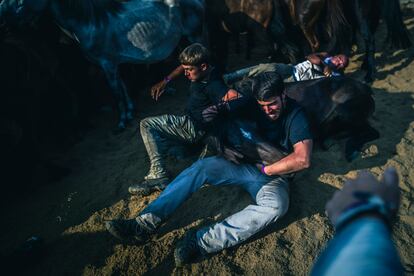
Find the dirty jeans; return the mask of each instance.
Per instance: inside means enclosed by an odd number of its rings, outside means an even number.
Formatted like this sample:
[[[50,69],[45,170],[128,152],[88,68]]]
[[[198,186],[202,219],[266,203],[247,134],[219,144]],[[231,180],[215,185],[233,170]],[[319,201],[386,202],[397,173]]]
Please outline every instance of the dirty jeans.
[[[360,276],[373,275],[404,275],[397,251],[392,241],[389,229],[381,219],[369,217],[363,217],[353,221],[340,230],[331,241],[314,266],[311,275],[331,275],[335,276],[350,275]]]
[[[265,63],[245,68],[223,75],[223,78],[226,84],[230,85],[245,78],[254,77],[260,73],[269,72],[275,72],[279,74],[286,82],[294,82],[293,75],[294,66],[290,64],[276,63]]]
[[[190,143],[196,143],[203,137],[204,133],[203,131],[198,131],[195,126],[192,119],[188,116],[167,115],[158,116],[145,118],[140,123],[140,130],[143,141],[150,160],[150,169],[145,179],[154,179],[168,176],[167,175],[163,158],[166,151],[167,141],[169,139]]]
[[[209,157],[198,161],[185,170],[172,181],[156,200],[144,209],[136,219],[142,223],[149,229],[153,231],[187,199],[205,183],[213,185],[238,185],[245,189],[254,199],[255,203],[250,205],[220,222],[208,227],[203,228],[197,231],[197,242],[204,252],[211,253],[239,244],[278,219],[287,212],[289,203],[289,190],[288,181],[281,177],[270,177],[263,174],[254,165],[246,164],[237,165],[221,157]]]

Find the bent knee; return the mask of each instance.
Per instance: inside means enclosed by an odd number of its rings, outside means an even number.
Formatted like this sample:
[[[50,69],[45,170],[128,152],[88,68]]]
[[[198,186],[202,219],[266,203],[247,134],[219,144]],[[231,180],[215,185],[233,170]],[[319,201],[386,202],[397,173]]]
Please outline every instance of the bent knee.
[[[140,121],[140,129],[147,129],[152,127],[158,124],[159,124],[160,118],[157,116],[152,116],[154,117],[149,117],[145,118]]]
[[[270,211],[275,218],[281,217],[287,213],[289,206],[289,200],[287,195],[285,196],[280,197],[273,199],[269,199],[257,200],[257,205],[269,208]]]
[[[147,128],[149,124],[149,119],[151,118],[145,118],[141,120],[140,122],[140,126],[141,130],[143,128]]]

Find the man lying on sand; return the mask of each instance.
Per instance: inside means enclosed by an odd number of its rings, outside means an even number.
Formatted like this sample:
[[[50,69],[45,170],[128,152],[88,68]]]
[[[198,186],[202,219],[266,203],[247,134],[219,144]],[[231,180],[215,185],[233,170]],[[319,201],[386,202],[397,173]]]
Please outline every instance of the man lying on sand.
[[[343,71],[349,65],[349,58],[345,55],[341,54],[332,56],[325,52],[316,53],[306,56],[306,61],[295,65],[279,63],[266,63],[246,68],[241,69],[223,76],[226,83],[231,84],[245,77],[251,77],[263,72],[276,72],[284,78],[286,82],[302,81],[326,77],[339,76],[343,75]]]

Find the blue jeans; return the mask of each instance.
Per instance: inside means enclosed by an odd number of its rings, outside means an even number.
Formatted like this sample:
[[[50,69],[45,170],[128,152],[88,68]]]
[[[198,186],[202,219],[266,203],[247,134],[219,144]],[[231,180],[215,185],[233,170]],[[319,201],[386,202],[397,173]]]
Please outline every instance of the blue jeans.
[[[193,193],[206,183],[214,185],[238,185],[244,188],[254,199],[255,203],[232,215],[223,221],[197,231],[197,244],[207,253],[217,252],[225,248],[239,244],[278,219],[286,213],[289,205],[289,192],[288,181],[281,177],[270,177],[263,174],[253,165],[247,164],[237,165],[221,157],[210,157],[198,161],[185,170],[172,181],[156,200],[143,210],[136,219],[145,224],[148,228],[154,230]]]
[[[383,221],[377,218],[369,217],[363,217],[353,221],[340,230],[330,242],[315,264],[312,271],[311,275],[332,275],[336,276],[349,275],[361,276],[372,275],[403,275],[403,268],[400,262],[399,257],[391,238],[390,231]]]

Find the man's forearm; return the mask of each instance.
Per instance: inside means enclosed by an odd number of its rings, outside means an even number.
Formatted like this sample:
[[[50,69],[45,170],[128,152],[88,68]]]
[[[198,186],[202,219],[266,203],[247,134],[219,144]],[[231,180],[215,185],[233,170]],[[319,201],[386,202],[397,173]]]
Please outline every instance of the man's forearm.
[[[310,160],[307,158],[299,156],[293,153],[278,161],[270,165],[266,166],[263,168],[263,172],[267,175],[280,175],[287,174],[299,171],[308,168],[310,165]]]
[[[183,69],[182,65],[180,65],[174,69],[167,77],[168,78],[171,80],[175,79],[184,73],[184,67]]]

